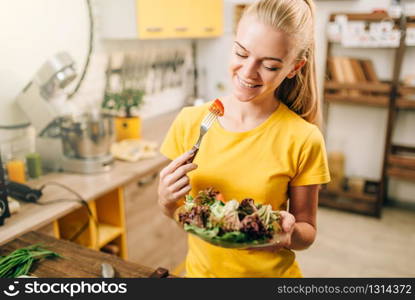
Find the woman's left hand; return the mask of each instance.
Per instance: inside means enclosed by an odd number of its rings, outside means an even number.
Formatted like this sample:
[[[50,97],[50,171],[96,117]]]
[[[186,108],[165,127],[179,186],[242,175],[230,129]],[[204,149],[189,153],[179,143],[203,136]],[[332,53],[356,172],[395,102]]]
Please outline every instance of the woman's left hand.
[[[282,248],[290,248],[291,243],[291,239],[294,229],[296,220],[294,216],[290,213],[286,211],[280,211],[281,221],[281,226],[282,232],[278,234],[278,240],[276,241],[274,245],[262,247],[249,248],[246,250],[253,250],[266,251],[275,252],[281,249]]]

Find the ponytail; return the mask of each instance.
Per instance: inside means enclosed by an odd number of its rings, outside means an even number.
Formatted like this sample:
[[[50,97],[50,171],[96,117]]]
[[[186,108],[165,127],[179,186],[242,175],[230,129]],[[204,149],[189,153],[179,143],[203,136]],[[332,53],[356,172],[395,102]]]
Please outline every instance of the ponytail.
[[[315,65],[314,45],[308,49],[303,57],[306,61],[306,62],[299,72],[292,78],[285,78],[275,92],[275,96],[285,104],[293,111],[309,122],[318,125],[316,126],[321,126],[321,111],[318,96]]]

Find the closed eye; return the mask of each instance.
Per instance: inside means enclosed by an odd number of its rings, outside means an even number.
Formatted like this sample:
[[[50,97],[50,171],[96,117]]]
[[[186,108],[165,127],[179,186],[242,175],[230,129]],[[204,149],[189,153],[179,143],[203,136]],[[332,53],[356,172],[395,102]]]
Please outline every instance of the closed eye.
[[[264,66],[264,68],[270,71],[275,71],[280,70],[280,68],[274,67],[268,67]]]
[[[236,55],[242,58],[246,58],[249,56],[245,55],[241,54],[242,53],[235,52]]]

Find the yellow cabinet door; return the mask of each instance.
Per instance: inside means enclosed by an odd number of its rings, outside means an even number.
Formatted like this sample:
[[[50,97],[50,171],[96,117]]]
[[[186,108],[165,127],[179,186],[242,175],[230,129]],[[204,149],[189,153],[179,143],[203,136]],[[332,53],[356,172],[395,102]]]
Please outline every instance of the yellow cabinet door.
[[[169,11],[171,15],[169,22],[170,29],[171,33],[170,37],[175,38],[189,38],[194,36],[194,29],[192,25],[192,14],[191,7],[192,9],[191,3],[195,0],[170,0],[170,4]]]
[[[182,38],[191,37],[191,24],[188,17],[190,15],[190,3],[194,0],[137,0],[137,22],[139,38],[144,39],[173,38]]]
[[[219,36],[223,34],[223,0],[192,0],[192,10],[195,16],[193,19],[192,26],[194,29],[195,37],[215,37]]]
[[[165,0],[137,0],[137,29],[139,37],[145,39],[159,38],[163,38],[168,37],[169,33],[168,26],[168,18],[169,20],[168,10],[164,9],[164,6],[169,2]]]
[[[137,22],[139,38],[144,39],[173,38],[213,37],[222,34],[223,29],[223,0],[137,0]]]

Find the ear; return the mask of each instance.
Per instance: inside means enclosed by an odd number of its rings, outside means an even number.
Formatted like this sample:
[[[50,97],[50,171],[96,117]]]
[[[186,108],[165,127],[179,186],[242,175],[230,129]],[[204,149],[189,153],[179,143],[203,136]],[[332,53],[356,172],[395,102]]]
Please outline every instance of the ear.
[[[305,64],[307,61],[306,59],[302,59],[300,60],[296,63],[294,67],[291,71],[287,76],[287,78],[291,79],[292,78],[298,73]]]

